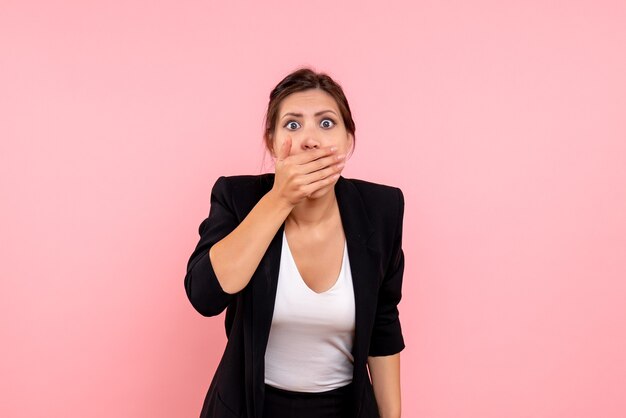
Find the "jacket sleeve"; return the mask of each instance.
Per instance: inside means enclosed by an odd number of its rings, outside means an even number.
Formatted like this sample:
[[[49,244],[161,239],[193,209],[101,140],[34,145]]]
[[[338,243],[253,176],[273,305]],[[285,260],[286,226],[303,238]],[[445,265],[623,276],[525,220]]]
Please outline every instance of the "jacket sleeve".
[[[234,296],[223,291],[218,281],[209,257],[209,251],[212,246],[226,236],[238,226],[239,222],[232,207],[229,196],[227,179],[223,176],[218,178],[211,191],[209,216],[202,221],[199,227],[200,239],[187,264],[187,270],[184,282],[187,297],[195,309],[204,316],[214,316],[220,314],[228,305]]]
[[[377,309],[370,347],[369,356],[383,356],[395,354],[403,350],[405,346],[399,318],[399,312],[397,306],[401,299],[401,292],[404,268],[404,253],[402,249],[402,237],[404,206],[404,197],[401,190],[397,188],[398,196],[398,206],[397,221],[390,261],[381,285],[379,289]]]

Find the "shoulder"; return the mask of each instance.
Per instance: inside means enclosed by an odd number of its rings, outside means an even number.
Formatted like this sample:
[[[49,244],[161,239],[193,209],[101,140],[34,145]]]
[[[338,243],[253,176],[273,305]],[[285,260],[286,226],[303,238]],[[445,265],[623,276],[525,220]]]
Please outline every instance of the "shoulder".
[[[244,215],[273,187],[274,173],[267,173],[258,175],[243,175],[221,176],[214,183],[211,193],[211,199],[219,202],[223,205],[229,207],[234,211]]]
[[[402,190],[396,186],[368,181],[360,179],[348,178],[344,178],[345,182],[358,192],[364,204],[371,210],[367,211],[374,214],[382,212],[388,212],[391,214],[396,214],[404,208],[404,196]]]
[[[213,194],[228,195],[238,195],[257,196],[259,198],[272,188],[274,176],[273,173],[265,173],[267,174],[253,175],[243,175],[221,176],[216,180],[212,190]]]
[[[216,181],[214,187],[223,188],[233,191],[243,190],[248,191],[256,189],[267,189],[271,188],[273,184],[274,174],[272,173],[264,173],[266,174],[254,175],[242,175],[220,176]]]
[[[360,179],[349,178],[345,178],[346,181],[354,185],[364,199],[369,199],[373,200],[383,198],[391,199],[403,197],[402,189],[396,186],[373,182]]]
[[[392,185],[377,183],[360,179],[342,178],[343,184],[341,188],[343,194],[353,196],[351,202],[352,206],[360,202],[366,213],[368,218],[376,230],[381,231],[397,232],[402,229],[402,225],[404,212],[404,196],[402,190],[398,187]]]

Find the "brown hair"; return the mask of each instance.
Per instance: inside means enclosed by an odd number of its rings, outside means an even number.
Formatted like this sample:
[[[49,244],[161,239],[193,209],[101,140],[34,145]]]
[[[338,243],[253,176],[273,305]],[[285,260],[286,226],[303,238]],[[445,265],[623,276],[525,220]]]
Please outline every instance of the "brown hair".
[[[317,73],[308,67],[303,67],[294,71],[281,80],[278,84],[271,92],[269,98],[269,102],[265,119],[264,140],[267,149],[272,153],[273,145],[273,139],[278,111],[281,103],[284,98],[293,93],[311,89],[320,89],[332,96],[335,100],[340,111],[347,132],[354,136],[355,132],[355,125],[348,102],[340,85],[325,73]],[[353,146],[353,150],[356,140],[354,137]]]

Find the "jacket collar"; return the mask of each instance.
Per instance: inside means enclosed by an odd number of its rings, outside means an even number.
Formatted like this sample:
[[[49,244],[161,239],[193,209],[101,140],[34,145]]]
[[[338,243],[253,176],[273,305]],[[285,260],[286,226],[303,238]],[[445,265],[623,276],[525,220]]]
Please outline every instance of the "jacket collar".
[[[367,214],[365,204],[358,190],[353,182],[341,176],[340,176],[335,186],[335,191],[346,239],[356,242],[360,242],[366,245],[374,232],[374,229]]]

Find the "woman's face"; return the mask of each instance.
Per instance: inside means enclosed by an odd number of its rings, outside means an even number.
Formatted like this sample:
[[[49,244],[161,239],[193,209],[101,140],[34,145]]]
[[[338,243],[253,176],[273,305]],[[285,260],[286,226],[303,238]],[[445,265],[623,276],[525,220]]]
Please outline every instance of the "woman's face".
[[[353,135],[347,132],[342,117],[335,100],[331,95],[320,89],[310,89],[291,94],[282,100],[279,110],[274,132],[273,149],[274,156],[278,155],[279,150],[287,137],[291,137],[292,144],[289,156],[315,149],[333,145],[337,147],[337,154],[347,154],[353,144]]]

